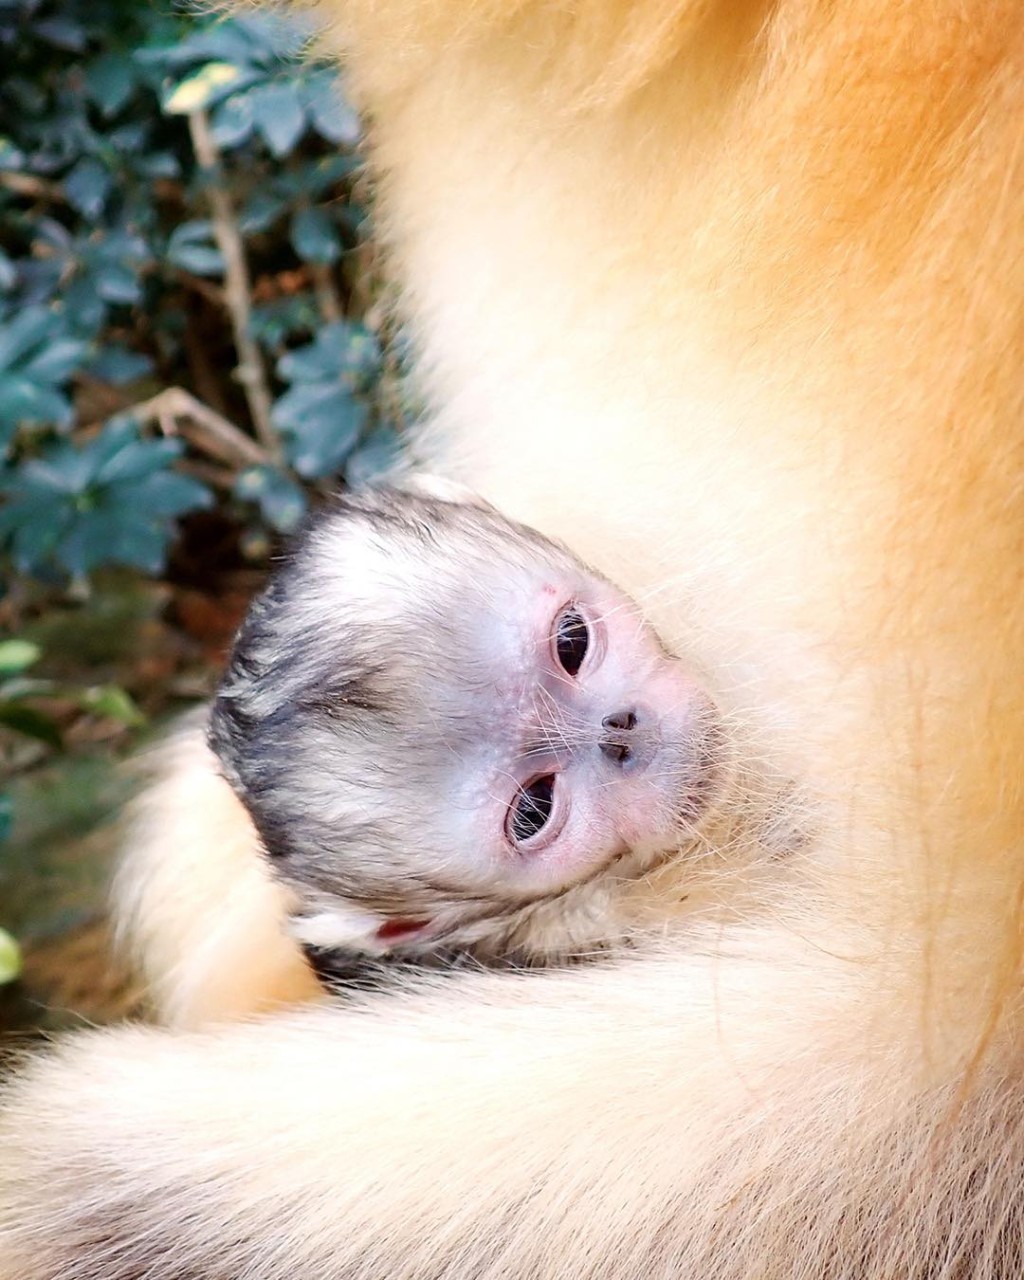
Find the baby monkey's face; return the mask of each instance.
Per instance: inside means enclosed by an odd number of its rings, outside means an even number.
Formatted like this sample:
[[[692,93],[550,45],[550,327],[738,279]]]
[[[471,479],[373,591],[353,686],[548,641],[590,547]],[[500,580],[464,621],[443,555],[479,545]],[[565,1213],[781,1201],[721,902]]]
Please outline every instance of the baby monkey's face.
[[[279,875],[298,890],[310,945],[391,946],[453,937],[467,921],[498,917],[604,873],[634,876],[692,835],[711,805],[722,770],[718,712],[691,669],[667,653],[635,603],[561,547],[485,506],[381,489],[347,498],[313,524],[247,618],[212,713],[211,741],[252,816]]]
[[[502,884],[510,897],[542,895],[590,877],[628,852],[652,857],[674,848],[698,825],[710,803],[720,769],[716,709],[694,674],[666,651],[634,602],[610,584],[570,560],[533,554],[516,564],[492,565],[490,589],[455,592],[466,684],[444,681],[448,731],[452,847],[466,851],[465,872]]]

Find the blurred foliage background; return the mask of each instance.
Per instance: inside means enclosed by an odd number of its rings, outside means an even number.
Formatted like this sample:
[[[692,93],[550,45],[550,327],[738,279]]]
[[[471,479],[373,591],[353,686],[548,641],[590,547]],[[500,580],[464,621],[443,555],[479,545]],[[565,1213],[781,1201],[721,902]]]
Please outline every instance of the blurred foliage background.
[[[25,982],[7,987],[0,1008],[8,1023],[50,1017],[56,1000],[98,1017],[112,998],[88,960],[102,950],[102,897],[112,843],[108,821],[127,790],[113,764],[178,707],[209,692],[226,645],[279,540],[296,527],[309,503],[338,484],[359,483],[389,465],[403,423],[413,412],[400,335],[393,331],[373,243],[367,233],[367,189],[359,155],[360,127],[336,68],[301,56],[309,34],[293,21],[256,15],[227,19],[120,0],[0,0],[0,670],[0,925],[20,939],[28,957]],[[0,931],[0,982],[15,977],[21,958]]]

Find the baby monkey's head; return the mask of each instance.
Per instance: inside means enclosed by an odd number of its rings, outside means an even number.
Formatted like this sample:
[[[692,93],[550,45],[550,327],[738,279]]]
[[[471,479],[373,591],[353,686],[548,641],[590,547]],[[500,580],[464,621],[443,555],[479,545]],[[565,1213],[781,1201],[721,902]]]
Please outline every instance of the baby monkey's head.
[[[563,548],[481,503],[382,488],[343,497],[312,523],[252,608],[239,635],[212,713],[211,740],[228,778],[247,807],[278,873],[299,895],[296,933],[307,945],[373,951],[432,948],[485,929],[489,922],[608,874],[634,876],[691,837],[709,805],[720,767],[716,708],[689,670],[667,653],[633,601]]]

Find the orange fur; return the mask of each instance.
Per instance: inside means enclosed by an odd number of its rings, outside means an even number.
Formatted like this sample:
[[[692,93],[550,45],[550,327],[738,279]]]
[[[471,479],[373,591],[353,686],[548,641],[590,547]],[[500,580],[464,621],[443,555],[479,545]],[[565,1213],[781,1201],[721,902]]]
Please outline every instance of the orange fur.
[[[1024,458],[1024,227],[1019,216],[1024,148],[1024,10],[1009,0],[638,0],[462,0],[320,0],[319,8],[371,120],[383,226],[419,346],[432,419],[418,449],[513,514],[563,538],[638,597],[659,631],[711,673],[741,751],[752,746],[795,786],[809,838],[799,857],[769,862],[753,898],[725,850],[707,873],[722,910],[715,926],[672,922],[651,952],[566,974],[466,977],[369,1006],[315,1009],[206,1033],[114,1032],[73,1044],[24,1074],[0,1128],[0,1276],[21,1280],[204,1276],[624,1280],[642,1276],[1008,1280],[1024,1272],[1020,963],[1024,864]]]

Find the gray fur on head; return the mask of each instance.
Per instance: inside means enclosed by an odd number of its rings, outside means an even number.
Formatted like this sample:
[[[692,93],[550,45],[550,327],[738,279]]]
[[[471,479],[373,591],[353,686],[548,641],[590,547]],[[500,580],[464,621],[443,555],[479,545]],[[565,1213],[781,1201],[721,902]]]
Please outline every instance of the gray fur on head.
[[[248,614],[212,710],[209,740],[263,840],[276,875],[299,895],[292,931],[309,949],[430,955],[454,948],[488,960],[574,956],[622,935],[623,885],[678,851],[709,812],[721,771],[716,709],[697,678],[664,648],[633,602],[563,548],[482,503],[441,493],[380,488],[342,497],[312,521]]]
[[[278,873],[298,888],[379,909],[428,910],[455,897],[487,899],[490,887],[447,874],[435,806],[445,793],[446,774],[461,735],[476,732],[469,720],[452,722],[460,691],[493,676],[467,647],[459,624],[469,609],[494,610],[493,583],[535,562],[578,571],[578,562],[564,549],[484,505],[387,488],[373,488],[339,498],[309,523],[252,607],[238,635],[210,717],[210,741],[231,784],[247,807]]]

